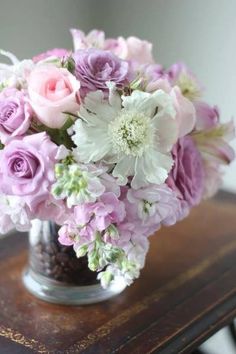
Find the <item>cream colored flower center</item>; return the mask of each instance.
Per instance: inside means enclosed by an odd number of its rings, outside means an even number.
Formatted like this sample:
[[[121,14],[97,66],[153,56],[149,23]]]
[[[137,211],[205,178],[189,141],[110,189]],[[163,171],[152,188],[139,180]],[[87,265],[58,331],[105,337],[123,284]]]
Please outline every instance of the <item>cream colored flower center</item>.
[[[150,117],[148,117],[141,113],[134,111],[135,112],[129,111],[123,113],[116,118],[109,126],[109,133],[111,137],[114,149],[118,153],[123,153],[127,155],[137,156],[141,156],[145,150],[149,147],[152,142],[154,132],[152,126]]]
[[[201,93],[199,87],[194,79],[190,76],[184,73],[182,73],[179,77],[176,83],[180,88],[183,95],[187,98],[192,101],[199,98],[201,95]]]

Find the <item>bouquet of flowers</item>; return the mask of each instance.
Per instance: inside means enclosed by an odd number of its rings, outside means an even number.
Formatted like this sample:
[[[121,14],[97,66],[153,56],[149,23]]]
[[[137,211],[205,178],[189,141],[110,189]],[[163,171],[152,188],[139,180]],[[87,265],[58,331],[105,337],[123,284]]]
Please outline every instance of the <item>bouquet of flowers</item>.
[[[153,60],[151,43],[134,37],[111,39],[106,39],[103,32],[95,30],[86,35],[81,30],[72,29],[74,50],[54,49],[28,60],[19,61],[12,53],[1,51],[2,55],[9,57],[13,64],[0,64],[0,232],[5,233],[14,228],[20,231],[28,230],[33,219],[50,220],[61,226],[58,235],[60,244],[73,247],[77,257],[87,256],[89,269],[98,272],[98,277],[104,287],[117,277],[122,277],[128,286],[138,276],[144,264],[149,245],[148,237],[163,225],[172,225],[187,216],[191,208],[217,191],[222,179],[221,165],[229,164],[234,157],[234,151],[227,143],[234,135],[233,121],[220,125],[218,108],[210,106],[202,100],[202,88],[195,77],[184,64],[174,64],[168,70]]]

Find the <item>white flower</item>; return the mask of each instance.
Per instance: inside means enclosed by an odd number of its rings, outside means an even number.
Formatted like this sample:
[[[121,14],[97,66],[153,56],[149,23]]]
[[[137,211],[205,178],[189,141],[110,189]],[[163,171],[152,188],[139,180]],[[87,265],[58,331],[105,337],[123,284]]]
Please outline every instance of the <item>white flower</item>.
[[[149,242],[147,238],[138,236],[137,238],[133,237],[131,242],[128,243],[125,248],[125,252],[121,261],[121,262],[112,263],[107,266],[105,271],[103,271],[98,274],[98,278],[101,282],[101,284],[105,289],[113,280],[116,282],[122,282],[125,286],[133,283],[134,279],[138,278],[140,274],[140,270],[144,267],[146,255],[149,247]]]
[[[28,231],[31,226],[30,220],[27,212],[25,208],[25,204],[21,198],[14,196],[9,196],[2,194],[0,197],[0,234],[4,234],[15,228],[20,231]]]
[[[183,95],[190,100],[193,101],[201,97],[201,93],[200,88],[196,80],[190,75],[187,72],[183,71],[179,76],[177,82],[176,80],[176,85],[179,86]]]
[[[68,208],[81,203],[95,202],[98,197],[104,193],[105,189],[104,185],[101,182],[99,176],[104,171],[97,169],[93,166],[74,163],[68,165],[61,163],[58,164],[56,164],[55,169],[56,182],[52,185],[52,192],[53,196],[57,199],[66,199]]]
[[[26,79],[28,75],[31,71],[35,65],[32,60],[26,60],[20,61],[11,53],[1,50],[0,49],[0,54],[7,57],[11,60],[12,64],[10,64],[0,63],[0,85],[3,87],[7,86],[8,87],[21,87],[25,88],[26,86]]]
[[[112,172],[113,176],[118,178],[118,182],[123,186],[127,183],[128,177],[133,176],[131,184],[133,188],[137,189],[150,183],[161,184],[165,181],[172,166],[173,161],[170,152],[173,145],[176,141],[178,136],[178,126],[175,117],[176,113],[171,96],[160,89],[153,93],[147,93],[136,90],[129,96],[123,96],[120,98],[113,85],[109,84],[110,93],[108,100],[105,100],[101,91],[90,93],[86,96],[84,104],[81,106],[79,114],[82,119],[77,120],[74,125],[75,135],[71,138],[77,146],[76,151],[80,161],[87,163],[103,160],[107,163],[115,164],[114,168]]]

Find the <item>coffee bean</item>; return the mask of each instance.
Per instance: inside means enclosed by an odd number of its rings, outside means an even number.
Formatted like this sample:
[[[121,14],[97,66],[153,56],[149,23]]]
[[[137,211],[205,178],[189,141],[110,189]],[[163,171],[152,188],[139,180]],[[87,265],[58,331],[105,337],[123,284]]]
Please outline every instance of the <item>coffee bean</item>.
[[[60,252],[56,254],[56,258],[61,264],[65,264],[69,262],[69,258],[70,258],[68,254],[61,252]]]
[[[45,246],[45,248],[48,254],[53,255],[51,254],[56,254],[58,252],[58,248],[56,243],[53,243],[51,242]]]

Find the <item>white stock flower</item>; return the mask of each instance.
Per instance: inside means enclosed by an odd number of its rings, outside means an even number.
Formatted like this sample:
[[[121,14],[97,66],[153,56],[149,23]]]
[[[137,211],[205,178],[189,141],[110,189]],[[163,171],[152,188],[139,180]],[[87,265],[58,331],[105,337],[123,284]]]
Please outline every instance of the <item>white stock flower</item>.
[[[123,186],[127,183],[128,177],[133,176],[131,184],[133,188],[137,189],[150,183],[161,184],[165,181],[172,166],[173,161],[170,152],[178,137],[178,127],[175,117],[176,113],[171,97],[162,90],[158,90],[153,93],[142,92],[137,90],[133,92],[130,96],[124,96],[120,97],[115,91],[115,87],[109,84],[110,93],[108,100],[105,100],[101,91],[90,93],[86,96],[84,104],[80,108],[79,114],[82,119],[77,120],[74,125],[74,134],[71,138],[77,146],[76,151],[80,160],[85,163],[96,162],[102,160],[115,166],[112,172],[113,176],[118,178],[118,182]]]
[[[93,166],[74,163],[67,165],[62,163],[58,163],[55,167],[55,171],[56,181],[52,186],[52,192],[53,196],[57,199],[66,199],[67,205],[69,209],[74,206],[82,203],[95,202],[97,198],[103,194],[105,190],[105,188],[101,181],[99,177],[103,172],[101,169],[97,169]]]
[[[30,229],[31,225],[29,217],[25,208],[25,204],[22,199],[16,196],[9,196],[1,194],[0,197],[0,233],[2,234],[6,233],[15,228],[20,231],[27,231]]]

